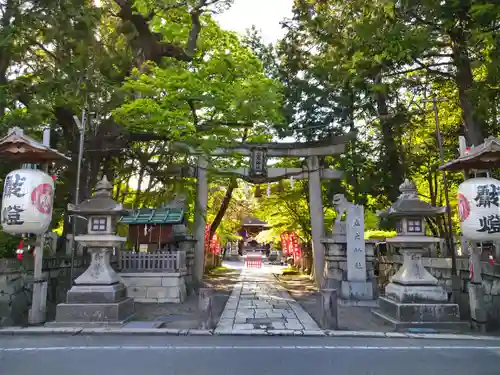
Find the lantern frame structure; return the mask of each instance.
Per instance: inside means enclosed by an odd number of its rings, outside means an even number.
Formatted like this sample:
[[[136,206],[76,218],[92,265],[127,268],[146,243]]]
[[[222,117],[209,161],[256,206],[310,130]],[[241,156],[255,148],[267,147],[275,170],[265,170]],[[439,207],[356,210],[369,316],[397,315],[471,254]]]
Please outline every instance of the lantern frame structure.
[[[15,127],[8,131],[7,135],[0,139],[0,158],[14,162],[41,164],[44,171],[47,172],[49,163],[59,162],[66,163],[72,159],[57,151],[50,147],[50,128],[45,128],[43,136],[43,142],[41,143],[26,135],[21,128]],[[39,324],[45,322],[47,289],[47,280],[45,280],[42,273],[43,259],[43,251],[40,250],[35,258],[33,277],[33,291],[32,306],[29,315],[29,320],[30,324]],[[44,238],[43,234],[38,234],[36,242],[38,249],[44,249]]]

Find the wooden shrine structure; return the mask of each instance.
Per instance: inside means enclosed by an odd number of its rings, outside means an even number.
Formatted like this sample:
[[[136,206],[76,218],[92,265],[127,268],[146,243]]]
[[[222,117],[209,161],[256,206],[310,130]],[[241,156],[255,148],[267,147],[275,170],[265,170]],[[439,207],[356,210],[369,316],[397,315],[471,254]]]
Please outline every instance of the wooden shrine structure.
[[[184,199],[182,198],[160,208],[142,208],[135,210],[130,216],[124,216],[120,218],[120,223],[128,225],[128,239],[133,245],[136,251],[156,251],[166,249],[175,242],[175,226],[185,226],[185,214]]]

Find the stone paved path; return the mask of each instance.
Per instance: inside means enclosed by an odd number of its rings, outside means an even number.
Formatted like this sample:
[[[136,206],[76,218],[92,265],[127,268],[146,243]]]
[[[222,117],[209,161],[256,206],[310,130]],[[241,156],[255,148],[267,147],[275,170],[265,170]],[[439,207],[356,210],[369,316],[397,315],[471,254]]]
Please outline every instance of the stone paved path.
[[[239,281],[234,287],[216,328],[215,333],[237,333],[243,331],[252,331],[272,333],[279,330],[282,335],[286,331],[291,334],[301,335],[306,331],[322,331],[310,316],[289,294],[277,281],[271,272],[272,268],[264,266],[260,269],[243,269]]]

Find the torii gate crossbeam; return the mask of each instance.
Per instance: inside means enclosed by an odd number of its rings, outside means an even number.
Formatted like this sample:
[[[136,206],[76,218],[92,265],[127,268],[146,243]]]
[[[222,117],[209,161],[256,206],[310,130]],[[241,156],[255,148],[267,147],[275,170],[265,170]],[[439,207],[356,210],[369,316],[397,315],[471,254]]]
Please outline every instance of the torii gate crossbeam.
[[[243,168],[228,170],[212,170],[218,173],[235,175],[247,181],[257,183],[273,182],[285,178],[308,178],[309,184],[309,204],[310,210],[315,282],[318,287],[322,284],[325,259],[324,249],[320,239],[324,234],[324,222],[321,183],[321,179],[342,179],[342,172],[332,169],[324,169],[319,166],[319,156],[328,156],[337,155],[345,152],[345,146],[348,141],[353,138],[353,133],[319,142],[295,143],[247,143],[237,146],[217,149],[210,153],[213,156],[231,156],[237,154],[251,158],[250,168]],[[192,149],[189,145],[177,143],[177,147],[191,154],[198,155],[197,169],[188,170],[188,175],[197,177],[197,198],[194,236],[196,240],[195,251],[195,259],[193,279],[199,284],[203,277],[206,218],[208,199],[208,161],[201,151]],[[307,157],[307,168],[267,168],[267,157]]]

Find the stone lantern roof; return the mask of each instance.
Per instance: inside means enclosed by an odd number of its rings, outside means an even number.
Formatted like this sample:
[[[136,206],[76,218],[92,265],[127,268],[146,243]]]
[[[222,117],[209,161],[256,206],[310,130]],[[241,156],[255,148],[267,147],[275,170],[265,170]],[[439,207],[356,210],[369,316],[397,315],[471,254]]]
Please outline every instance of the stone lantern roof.
[[[112,193],[113,187],[105,175],[98,183],[97,183],[93,197],[82,202],[76,205],[72,204],[68,204],[68,212],[78,214],[83,216],[96,215],[119,216],[124,216],[129,215],[129,210],[125,209],[122,204],[117,202],[112,199]]]
[[[416,186],[414,182],[406,179],[400,186],[399,189],[401,193],[397,200],[385,211],[379,212],[379,216],[384,217],[431,217],[446,213],[446,207],[433,207],[430,203],[423,201],[419,198]]]

